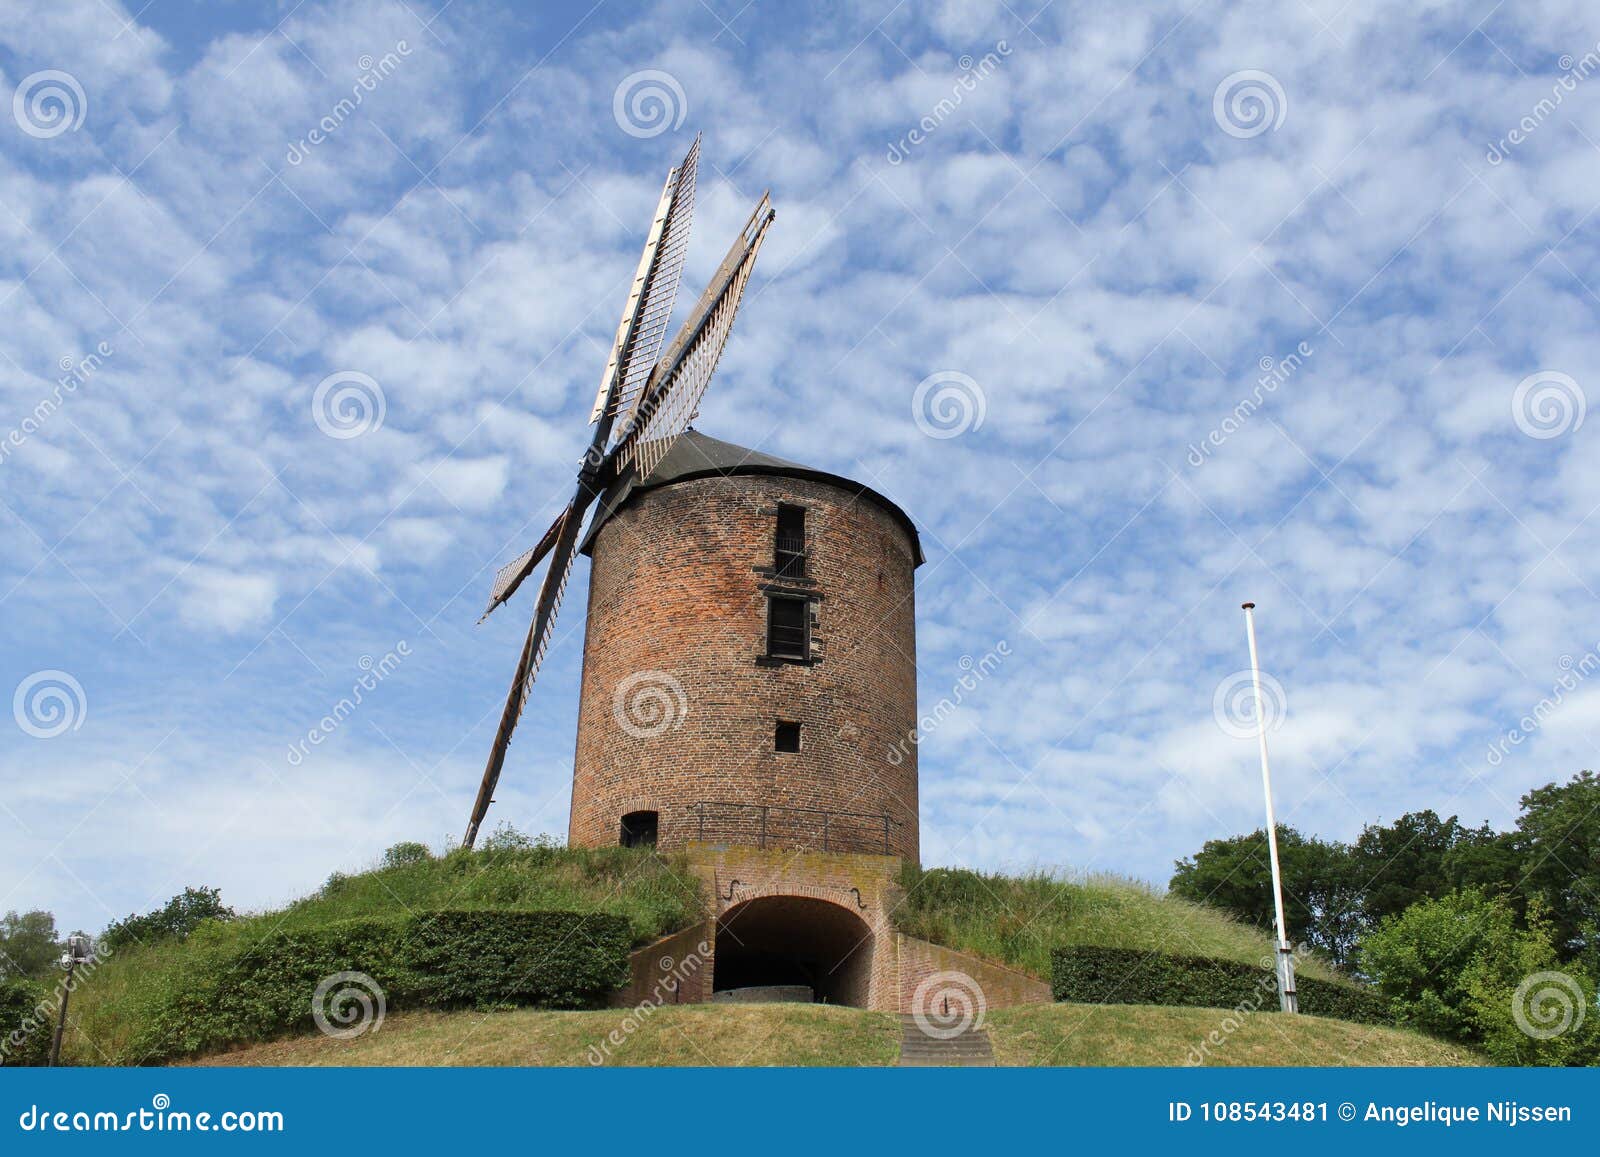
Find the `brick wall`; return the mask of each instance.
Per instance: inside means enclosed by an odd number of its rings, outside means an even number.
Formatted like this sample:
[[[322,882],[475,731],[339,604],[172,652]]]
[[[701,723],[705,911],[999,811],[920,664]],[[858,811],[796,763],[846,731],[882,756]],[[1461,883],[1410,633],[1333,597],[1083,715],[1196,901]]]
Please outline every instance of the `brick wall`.
[[[614,1007],[636,1008],[644,1004],[704,1003],[711,999],[712,985],[714,925],[709,921],[705,921],[637,949],[630,956],[630,983],[613,993],[608,1003]]]
[[[923,990],[921,998],[924,1004],[936,998],[942,989],[950,987],[980,994],[984,1008],[991,1009],[1052,1002],[1050,984],[1031,975],[988,962],[972,955],[897,933],[894,938],[898,967],[899,1013],[916,1014],[919,989],[930,978],[940,974],[957,974]],[[925,1007],[919,1010],[926,1013],[932,1010]]]
[[[758,806],[767,806],[767,845],[884,851],[882,819],[821,819],[800,809],[890,817],[887,852],[914,858],[918,855],[916,748],[901,741],[916,725],[913,546],[902,524],[880,505],[835,485],[808,479],[741,475],[680,481],[638,494],[604,525],[594,540],[570,826],[574,845],[616,844],[622,815],[635,811],[657,811],[661,847],[679,847],[701,834],[697,801],[731,800],[750,809],[712,813],[709,836],[740,844],[761,840]],[[810,597],[813,662],[806,665],[766,661],[767,586],[801,591]],[[807,579],[779,579],[772,571],[777,506],[782,501],[806,508]],[[800,753],[774,751],[774,727],[779,719],[802,724]]]

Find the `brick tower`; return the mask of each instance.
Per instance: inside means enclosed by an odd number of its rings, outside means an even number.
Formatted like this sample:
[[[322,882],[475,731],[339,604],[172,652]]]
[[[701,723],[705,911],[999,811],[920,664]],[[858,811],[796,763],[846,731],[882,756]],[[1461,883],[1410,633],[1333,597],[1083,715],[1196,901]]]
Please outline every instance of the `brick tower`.
[[[715,989],[748,991],[809,988],[817,999],[874,1007],[898,1006],[892,954],[879,950],[898,863],[918,858],[917,724],[913,572],[923,559],[914,525],[896,504],[862,484],[691,432],[682,436],[643,486],[625,480],[608,492],[582,549],[592,560],[569,836],[574,845],[650,844],[686,852],[716,898],[717,919],[705,929],[706,946],[715,945]]]

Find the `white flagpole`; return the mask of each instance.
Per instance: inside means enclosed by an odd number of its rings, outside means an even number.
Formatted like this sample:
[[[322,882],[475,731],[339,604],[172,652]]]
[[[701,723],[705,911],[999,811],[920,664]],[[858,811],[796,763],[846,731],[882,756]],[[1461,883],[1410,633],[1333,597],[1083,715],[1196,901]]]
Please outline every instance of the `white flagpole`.
[[[1245,616],[1255,703],[1258,743],[1264,792],[1268,843],[1277,933],[1277,971],[1281,1011],[1292,1014],[1298,1012],[1292,949],[1289,942],[1285,917],[1282,882],[1266,735],[1267,722],[1262,693],[1253,616],[1254,602],[1242,603]]]

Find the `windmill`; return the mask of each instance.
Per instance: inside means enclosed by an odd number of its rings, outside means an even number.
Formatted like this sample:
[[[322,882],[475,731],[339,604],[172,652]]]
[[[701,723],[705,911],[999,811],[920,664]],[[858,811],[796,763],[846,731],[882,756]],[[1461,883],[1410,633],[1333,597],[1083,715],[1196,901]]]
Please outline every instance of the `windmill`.
[[[497,572],[483,618],[509,599],[547,555],[549,563],[462,843],[472,848],[501,774],[510,738],[524,710],[549,643],[587,512],[609,485],[631,469],[639,480],[646,480],[693,418],[722,352],[764,235],[775,214],[764,194],[665,353],[658,358],[673,309],[690,230],[700,141],[698,135],[680,164],[667,177],[589,418],[595,432],[580,463],[574,497],[536,544]]]

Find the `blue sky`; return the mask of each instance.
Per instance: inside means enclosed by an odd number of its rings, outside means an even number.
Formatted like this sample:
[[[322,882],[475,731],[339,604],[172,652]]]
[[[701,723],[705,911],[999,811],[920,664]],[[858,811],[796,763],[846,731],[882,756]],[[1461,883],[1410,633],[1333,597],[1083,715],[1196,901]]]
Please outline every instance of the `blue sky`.
[[[492,570],[533,541],[567,495],[593,391],[663,174],[703,131],[700,197],[683,298],[692,300],[757,195],[770,185],[778,212],[699,429],[864,480],[905,505],[929,555],[918,580],[919,682],[924,711],[1002,641],[1009,655],[921,744],[924,861],[982,866],[1058,865],[1166,880],[1173,859],[1260,820],[1255,744],[1229,716],[1246,657],[1239,602],[1256,600],[1281,818],[1330,838],[1422,806],[1506,825],[1523,790],[1593,765],[1600,420],[1582,421],[1595,381],[1600,22],[1591,4],[1569,3],[936,4],[784,5],[733,0],[533,7],[455,0],[245,5],[1,2],[0,153],[0,685],[15,701],[0,741],[0,908],[44,906],[89,929],[199,883],[248,908],[288,899],[410,837],[439,845],[459,836],[525,623],[525,600],[475,628]],[[558,637],[490,819],[565,832],[587,563],[579,562]],[[399,659],[327,740],[296,760],[291,748],[390,652]],[[352,432],[329,420],[329,390],[347,385],[375,406]]]

